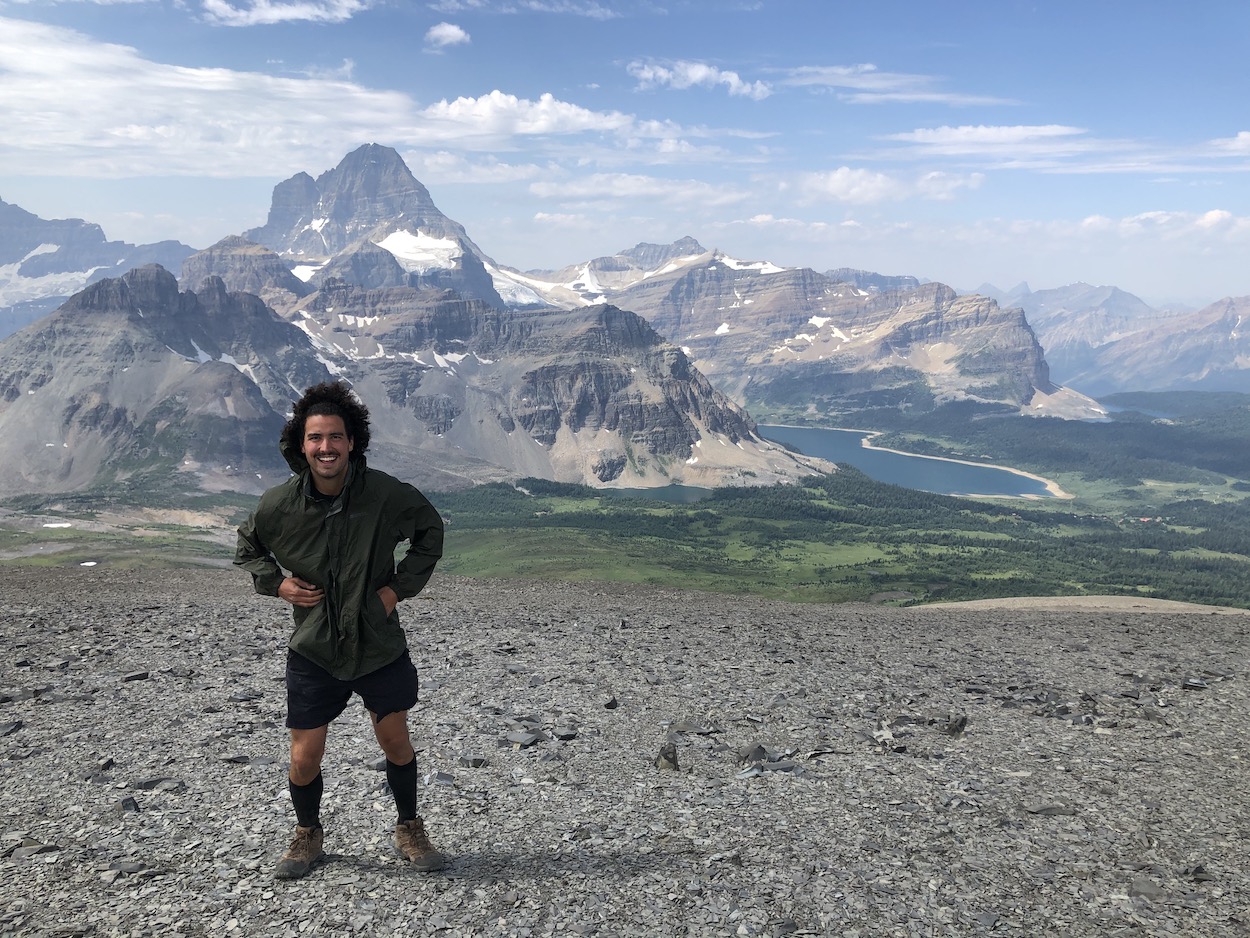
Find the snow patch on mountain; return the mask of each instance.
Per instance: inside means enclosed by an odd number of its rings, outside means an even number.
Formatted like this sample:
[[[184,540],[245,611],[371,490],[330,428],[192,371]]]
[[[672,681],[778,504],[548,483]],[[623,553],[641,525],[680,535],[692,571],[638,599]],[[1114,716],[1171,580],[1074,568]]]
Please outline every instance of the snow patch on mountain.
[[[514,271],[500,269],[491,264],[483,262],[497,292],[508,306],[520,306],[543,305],[552,301],[548,294],[554,284],[524,275]]]
[[[463,248],[454,239],[433,237],[420,232],[398,230],[373,243],[392,254],[408,273],[424,273],[436,269],[454,269],[459,258],[463,256]]]
[[[52,296],[68,296],[82,289],[96,272],[106,268],[102,265],[92,267],[82,271],[56,272],[37,277],[23,276],[18,272],[22,263],[38,254],[51,253],[59,249],[58,245],[41,245],[17,262],[0,266],[0,306],[7,306],[26,301]]]
[[[499,294],[509,306],[547,304],[568,309],[617,301],[613,298],[648,280],[674,274],[706,262],[708,270],[715,270],[718,264],[732,270],[766,275],[791,270],[768,262],[750,262],[739,260],[718,252],[703,252],[669,258],[654,268],[633,267],[634,259],[628,252],[611,258],[599,258],[558,272],[520,273],[514,270],[503,270],[485,264]],[[755,300],[738,295],[736,306],[750,305]]]
[[[717,260],[733,270],[746,271],[754,270],[766,274],[780,273],[792,268],[781,267],[766,261],[754,262],[741,261],[724,254],[717,252],[715,256]]]

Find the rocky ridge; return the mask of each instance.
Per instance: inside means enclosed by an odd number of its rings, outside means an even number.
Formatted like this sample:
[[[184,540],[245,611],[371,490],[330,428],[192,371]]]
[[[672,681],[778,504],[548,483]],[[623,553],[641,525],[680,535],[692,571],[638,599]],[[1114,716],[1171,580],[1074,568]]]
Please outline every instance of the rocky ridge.
[[[663,251],[651,244],[550,274],[530,272],[524,282],[558,305],[608,301],[637,312],[689,355],[696,366],[728,397],[758,413],[785,412],[829,417],[875,406],[927,407],[938,401],[973,399],[1014,405],[1031,414],[1035,396],[1046,401],[1054,415],[1081,417],[1102,416],[1095,402],[1071,391],[1063,395],[1050,379],[1043,351],[1022,312],[983,297],[959,297],[946,285],[844,270],[821,274],[812,270],[739,260],[685,238]]]
[[[5,658],[0,698],[0,877],[6,884],[0,934],[29,936],[388,935],[470,936],[675,934],[690,935],[1246,935],[1250,930],[1244,851],[1250,827],[1244,788],[1247,618],[1232,611],[1147,612],[1085,604],[1081,609],[805,606],[632,586],[506,583],[436,576],[425,593],[401,607],[423,688],[411,725],[422,770],[421,810],[450,867],[434,877],[411,873],[388,851],[393,809],[365,715],[354,704],[332,728],[325,765],[328,862],[300,883],[275,883],[268,875],[293,826],[286,790],[282,657],[290,611],[277,600],[255,596],[241,573],[203,569],[188,577],[74,568],[51,571],[7,567],[0,598]]]
[[[1023,309],[1046,352],[1047,362],[1058,382],[1073,381],[1094,394],[1102,394],[1112,390],[1123,390],[1120,380],[1142,380],[1128,375],[1113,377],[1114,369],[1107,370],[1108,361],[1099,361],[1099,349],[1129,335],[1174,319],[1174,314],[1153,309],[1138,297],[1113,287],[1078,283],[1055,289],[1032,291],[1024,288],[1006,304]]]
[[[463,227],[447,218],[435,205],[427,189],[414,177],[394,149],[369,143],[347,154],[337,166],[320,174],[315,180],[306,172],[298,173],[275,187],[266,225],[243,232],[244,239],[267,246],[280,254],[306,258],[310,264],[325,260],[358,244],[377,228],[400,220],[433,236],[468,240]]]
[[[628,290],[620,302],[639,310],[659,331],[687,349],[693,361],[732,398],[762,412],[779,408],[806,408],[815,413],[840,413],[907,400],[916,407],[930,400],[974,399],[1008,403],[1027,409],[1036,392],[1054,392],[1042,351],[1021,310],[1000,308],[994,301],[979,297],[960,297],[943,284],[926,284],[913,289],[869,291],[851,284],[830,281],[814,271],[798,269],[777,270],[714,256],[707,263],[666,277],[655,277]]]
[[[394,149],[369,143],[349,153],[337,166],[314,178],[302,172],[275,186],[266,225],[245,232],[242,238],[270,249],[292,265],[301,278],[317,286],[332,279],[344,279],[367,288],[397,286],[454,289],[464,297],[482,299],[495,305],[504,305],[483,262],[494,264],[472,241],[463,227],[443,214],[434,203],[427,189],[417,180]]]

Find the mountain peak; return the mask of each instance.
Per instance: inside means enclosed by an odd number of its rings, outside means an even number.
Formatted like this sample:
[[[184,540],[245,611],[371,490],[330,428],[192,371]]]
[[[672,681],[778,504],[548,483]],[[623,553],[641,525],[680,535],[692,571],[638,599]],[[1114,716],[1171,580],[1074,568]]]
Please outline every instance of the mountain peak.
[[[244,232],[244,237],[288,257],[323,260],[361,241],[377,228],[401,220],[404,226],[414,231],[419,229],[434,236],[463,238],[468,242],[462,228],[444,216],[434,203],[427,189],[416,179],[394,148],[368,143],[347,154],[337,166],[314,178],[303,171],[276,185],[266,226]]]
[[[696,256],[708,252],[694,237],[687,236],[666,245],[641,242],[630,249],[621,251],[618,256],[626,257],[634,261],[642,268],[654,268],[674,258]]]

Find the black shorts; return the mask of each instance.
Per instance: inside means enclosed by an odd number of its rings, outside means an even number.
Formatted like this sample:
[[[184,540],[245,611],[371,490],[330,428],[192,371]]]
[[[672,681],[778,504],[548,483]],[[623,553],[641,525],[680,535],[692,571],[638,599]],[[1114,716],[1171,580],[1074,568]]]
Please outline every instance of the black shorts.
[[[315,663],[288,648],[286,667],[287,707],[286,726],[291,729],[314,729],[328,724],[344,711],[353,692],[359,694],[366,708],[379,720],[393,713],[409,710],[418,700],[418,679],[416,670],[406,649],[395,661],[372,672],[351,680],[339,680]]]

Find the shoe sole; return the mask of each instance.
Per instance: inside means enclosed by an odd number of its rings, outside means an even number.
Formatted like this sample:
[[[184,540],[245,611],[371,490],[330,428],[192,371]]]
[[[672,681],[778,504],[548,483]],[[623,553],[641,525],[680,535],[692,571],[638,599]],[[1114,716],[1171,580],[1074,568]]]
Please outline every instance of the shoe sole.
[[[325,854],[323,853],[311,861],[306,867],[301,870],[295,870],[289,871],[277,870],[273,875],[273,879],[280,881],[288,881],[302,879],[308,875],[325,860]]]
[[[444,869],[447,865],[445,859],[441,860],[436,867],[416,861],[410,860],[404,852],[397,847],[393,847],[392,850],[395,856],[405,861],[408,866],[414,870],[427,873],[438,872]]]

